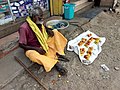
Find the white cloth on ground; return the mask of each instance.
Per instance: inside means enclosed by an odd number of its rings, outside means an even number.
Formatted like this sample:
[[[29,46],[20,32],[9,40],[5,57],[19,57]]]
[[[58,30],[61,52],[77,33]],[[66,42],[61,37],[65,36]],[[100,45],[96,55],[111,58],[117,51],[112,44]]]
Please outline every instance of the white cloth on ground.
[[[100,37],[95,34],[92,32],[90,32],[89,30],[81,34],[74,39],[68,42],[67,49],[69,51],[74,51],[78,56],[79,54],[79,57],[82,63],[86,65],[88,65],[92,63],[97,57],[98,55],[102,50],[101,46],[102,46],[106,39],[105,37]],[[84,45],[86,44],[84,44],[81,46],[78,45],[78,44],[82,39],[83,38],[87,39],[88,41],[91,37],[96,38],[99,38],[100,40],[101,41],[97,44],[93,43],[96,41],[93,40],[90,44],[88,48]],[[87,51],[89,47],[93,47],[94,48],[90,57],[89,60],[86,60],[84,57],[85,54],[86,56],[87,52]],[[84,55],[81,55],[80,52],[80,48],[84,48],[85,50],[85,51]],[[89,34],[92,34],[92,36],[90,37],[86,36]]]

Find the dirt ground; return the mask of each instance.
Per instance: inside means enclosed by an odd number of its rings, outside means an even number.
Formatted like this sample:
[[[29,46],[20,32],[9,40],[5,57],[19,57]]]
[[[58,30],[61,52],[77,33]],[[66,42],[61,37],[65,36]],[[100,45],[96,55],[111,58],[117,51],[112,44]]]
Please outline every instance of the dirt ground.
[[[89,30],[102,37],[106,37],[106,41],[103,45],[102,47],[102,51],[98,56],[94,62],[90,65],[87,66],[81,63],[78,56],[73,52],[70,52],[66,50],[66,55],[70,60],[71,61],[66,63],[64,62],[60,62],[68,69],[68,73],[67,76],[61,77],[59,77],[58,72],[53,68],[51,72],[47,73],[45,72],[43,68],[36,64],[29,68],[36,76],[38,76],[42,84],[49,90],[120,90],[120,65],[120,15],[118,15],[113,13],[109,14],[111,13],[100,12],[98,15],[91,19],[91,21],[81,26],[76,29],[77,34],[79,34],[83,32],[84,31]],[[31,78],[29,74],[25,71],[18,76],[11,82],[2,89],[3,90],[45,90],[32,78]],[[110,70],[109,71],[105,71],[99,66],[102,64],[103,64],[107,65]],[[72,33],[68,36],[65,38],[74,38],[74,33]]]

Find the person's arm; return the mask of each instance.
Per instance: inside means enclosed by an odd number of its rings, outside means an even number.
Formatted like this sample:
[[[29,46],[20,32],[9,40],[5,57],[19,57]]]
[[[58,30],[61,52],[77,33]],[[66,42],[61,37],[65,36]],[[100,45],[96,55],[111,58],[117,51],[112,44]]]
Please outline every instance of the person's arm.
[[[46,30],[47,34],[51,37],[53,37],[54,36],[54,32],[52,30],[54,29],[49,28],[45,25],[43,24]],[[37,24],[37,26],[40,28],[38,29],[42,29],[42,25],[41,24]]]
[[[54,30],[45,26],[46,30],[46,31],[50,37],[53,37],[54,36],[54,32],[51,30]]]
[[[41,54],[45,54],[46,53],[45,50],[41,49],[43,48],[29,46],[27,44],[27,39],[28,41],[27,36],[27,28],[21,27],[20,28],[18,32],[19,32],[19,46],[25,50],[35,50]]]
[[[43,55],[47,52],[45,50],[40,47],[41,48],[37,47],[34,47],[23,44],[19,43],[19,46],[24,49],[27,50],[35,50],[41,54]]]

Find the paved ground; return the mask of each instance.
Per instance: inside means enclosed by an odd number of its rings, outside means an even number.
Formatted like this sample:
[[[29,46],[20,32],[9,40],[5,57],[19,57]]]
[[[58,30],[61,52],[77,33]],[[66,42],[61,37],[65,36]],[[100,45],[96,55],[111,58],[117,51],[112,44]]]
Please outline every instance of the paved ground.
[[[97,58],[91,65],[87,66],[82,64],[79,59],[77,55],[73,52],[69,52],[66,50],[65,49],[66,55],[70,60],[71,61],[66,63],[62,62],[61,63],[68,69],[68,73],[67,76],[63,77],[59,77],[58,74],[58,72],[53,68],[51,72],[47,73],[45,72],[43,68],[36,64],[30,67],[29,69],[37,76],[38,76],[42,84],[49,90],[120,90],[120,85],[119,87],[120,81],[120,69],[119,71],[120,65],[120,27],[120,15],[105,13],[100,11],[98,14],[97,16],[93,14],[96,17],[92,17],[92,19],[88,17],[83,18],[84,16],[82,17],[78,15],[72,20],[69,22],[75,21],[79,22],[78,25],[79,26],[70,25],[70,27],[64,30],[59,31],[69,40],[73,39],[74,38],[81,33],[87,30],[89,30],[95,33],[99,36],[103,36],[107,39],[105,43],[102,47],[102,51]],[[24,71],[19,75],[11,82],[5,86],[2,90],[44,90],[34,79],[30,77],[27,72]],[[105,64],[109,67],[110,71],[105,72],[100,66],[101,64]],[[94,11],[90,11],[90,12],[86,14],[89,14]],[[90,19],[90,23],[89,21]]]

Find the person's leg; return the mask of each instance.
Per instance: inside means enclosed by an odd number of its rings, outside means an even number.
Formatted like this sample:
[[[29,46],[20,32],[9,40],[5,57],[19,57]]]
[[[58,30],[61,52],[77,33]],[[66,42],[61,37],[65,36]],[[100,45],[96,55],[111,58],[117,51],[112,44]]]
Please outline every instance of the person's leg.
[[[58,53],[61,55],[65,55],[64,50],[65,47],[67,43],[67,39],[58,31],[57,30],[53,30],[54,34],[54,43],[57,54]]]
[[[112,6],[112,7],[114,10],[117,4],[118,0],[114,0],[114,2]]]
[[[48,43],[49,48],[48,52],[49,51],[47,54],[48,58],[49,57],[55,58],[55,55],[57,59],[63,61],[70,61],[66,58],[67,59],[59,57],[66,54],[64,54],[64,49],[67,43],[67,39],[59,32],[57,30],[53,30],[54,34],[54,36],[53,37],[48,39],[47,43]],[[61,75],[65,75],[67,73],[67,69],[64,68],[61,64],[57,63],[55,66],[57,70]],[[56,55],[58,54],[61,56]]]
[[[59,32],[56,30],[54,31],[55,41],[55,46],[57,51],[56,54],[58,58],[58,60],[64,61],[66,62],[70,61],[65,57],[64,50],[64,49],[67,43],[67,39]]]
[[[48,57],[52,57],[53,58],[58,57],[59,54],[59,57],[63,58],[60,56],[65,55],[64,50],[65,47],[67,43],[67,39],[59,32],[57,30],[53,30],[54,34],[55,35],[51,38],[49,38],[47,42],[49,47],[49,52],[47,54]],[[57,52],[58,55],[56,55]]]
[[[26,52],[26,56],[32,61],[41,65],[43,65],[47,73],[48,72],[55,66],[55,65],[58,61],[59,60],[52,59],[44,55],[40,55],[37,51],[33,50],[29,50],[27,51]]]
[[[94,6],[95,6],[99,7],[100,5],[101,0],[94,0]]]
[[[66,75],[67,73],[67,69],[65,68],[60,64],[59,64],[58,60],[52,59],[44,55],[40,55],[39,53],[34,50],[29,50],[27,51],[26,52],[26,56],[32,61],[41,65],[43,65],[47,73],[48,72],[55,66],[56,70],[61,74],[59,75]]]

